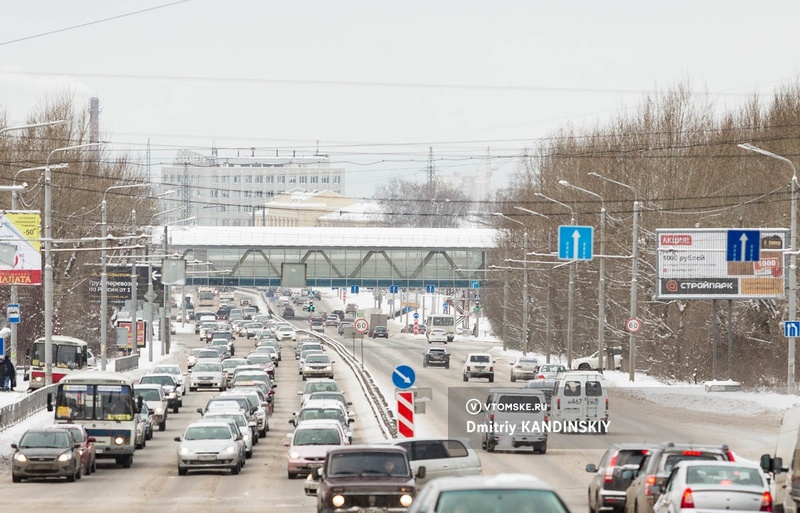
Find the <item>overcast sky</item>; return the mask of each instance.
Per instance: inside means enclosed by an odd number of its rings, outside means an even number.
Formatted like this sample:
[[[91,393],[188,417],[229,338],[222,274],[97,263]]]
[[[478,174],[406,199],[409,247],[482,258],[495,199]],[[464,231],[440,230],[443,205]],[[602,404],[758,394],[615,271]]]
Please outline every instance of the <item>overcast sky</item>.
[[[0,20],[0,103],[6,106],[11,122],[20,123],[46,96],[71,91],[79,105],[87,108],[90,96],[100,97],[104,139],[142,159],[147,138],[151,138],[153,163],[170,161],[178,148],[195,148],[207,154],[214,143],[222,155],[283,152],[330,154],[333,164],[346,168],[346,194],[367,198],[391,176],[424,179],[428,150],[432,145],[438,173],[449,174],[482,166],[489,146],[492,166],[499,169],[493,184],[500,187],[521,153],[561,126],[589,127],[626,108],[635,108],[646,93],[690,80],[694,90],[710,92],[720,107],[736,107],[754,92],[768,97],[780,85],[796,81],[800,56],[796,24],[800,16],[798,0],[725,0],[509,1],[437,0],[424,2],[212,0],[157,1],[43,0],[4,3]]]

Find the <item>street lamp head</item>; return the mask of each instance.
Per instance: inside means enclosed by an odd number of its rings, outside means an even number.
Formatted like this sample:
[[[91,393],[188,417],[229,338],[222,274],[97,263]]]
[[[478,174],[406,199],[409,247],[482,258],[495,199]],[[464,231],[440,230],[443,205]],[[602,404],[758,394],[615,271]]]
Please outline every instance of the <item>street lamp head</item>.
[[[560,180],[557,182],[561,185],[569,186],[571,185],[568,181],[564,180]]]

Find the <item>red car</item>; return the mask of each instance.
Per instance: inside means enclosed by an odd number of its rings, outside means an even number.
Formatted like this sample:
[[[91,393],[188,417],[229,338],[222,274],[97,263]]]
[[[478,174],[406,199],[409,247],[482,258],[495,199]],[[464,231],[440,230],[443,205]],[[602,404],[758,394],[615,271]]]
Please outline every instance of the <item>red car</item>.
[[[96,438],[89,436],[84,426],[79,424],[57,424],[52,427],[56,428],[69,430],[72,434],[75,441],[80,443],[81,462],[84,469],[84,474],[88,475],[96,471],[96,451],[95,446]]]

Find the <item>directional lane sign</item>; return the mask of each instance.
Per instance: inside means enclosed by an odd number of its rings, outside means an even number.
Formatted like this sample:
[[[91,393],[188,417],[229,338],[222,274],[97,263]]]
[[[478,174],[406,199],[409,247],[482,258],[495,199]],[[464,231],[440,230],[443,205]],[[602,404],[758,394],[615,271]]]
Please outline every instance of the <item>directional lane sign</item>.
[[[758,262],[760,259],[760,242],[761,238],[760,231],[756,230],[727,230],[727,239],[726,260],[729,262]]]
[[[426,293],[434,293],[435,291],[435,286],[433,285],[426,285]]]
[[[587,226],[563,225],[559,227],[559,251],[558,258],[564,260],[592,260],[593,256],[593,227]]]
[[[398,365],[393,372],[392,379],[395,386],[400,389],[408,389],[415,383],[415,373],[412,368],[407,365]]]
[[[800,321],[784,321],[784,336],[788,338],[795,338],[800,337]]]
[[[398,286],[396,285],[390,285],[389,290],[390,293],[395,294],[398,292]]]

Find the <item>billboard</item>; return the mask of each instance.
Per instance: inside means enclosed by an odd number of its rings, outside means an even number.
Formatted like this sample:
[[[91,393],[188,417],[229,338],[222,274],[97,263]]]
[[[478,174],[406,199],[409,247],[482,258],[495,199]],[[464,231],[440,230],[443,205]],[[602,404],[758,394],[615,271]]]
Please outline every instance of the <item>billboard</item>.
[[[131,267],[107,266],[107,301],[109,305],[121,307],[125,305],[125,302],[131,299]],[[87,290],[90,300],[98,302],[101,300],[101,277],[102,268],[94,267],[89,270],[89,278],[87,282]],[[143,266],[137,266],[137,294],[141,300],[148,289],[148,268]],[[159,303],[163,301],[163,287],[159,280],[153,280],[153,288],[157,296],[155,302]]]
[[[146,321],[137,321],[137,347],[141,348],[146,347]],[[127,329],[127,343],[125,347],[132,350],[132,321],[117,321],[117,327]]]
[[[788,229],[751,229],[759,232],[760,257],[757,261],[727,261],[728,229],[660,229],[656,232],[657,250],[656,256],[657,284],[656,299],[662,300],[677,299],[783,299],[788,285],[786,274],[786,251],[788,247]]]
[[[36,211],[8,211],[0,213],[0,245],[13,247],[13,256],[7,260],[0,261],[0,285],[42,285],[42,262],[40,238],[41,224],[40,213]]]

